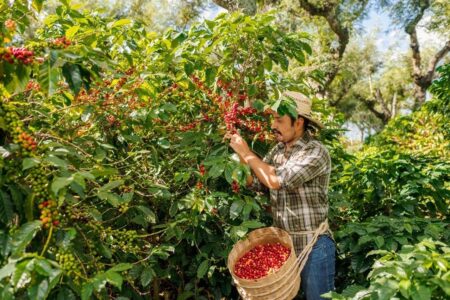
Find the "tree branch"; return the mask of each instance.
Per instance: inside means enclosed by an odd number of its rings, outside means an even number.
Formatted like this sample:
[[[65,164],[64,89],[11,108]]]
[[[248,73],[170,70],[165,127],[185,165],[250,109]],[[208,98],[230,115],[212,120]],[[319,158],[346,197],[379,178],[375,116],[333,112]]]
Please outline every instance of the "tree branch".
[[[381,120],[384,125],[386,125],[390,119],[391,116],[389,112],[384,110],[377,110],[375,106],[378,102],[374,99],[369,99],[364,97],[359,94],[354,94],[355,98],[359,101],[363,102],[366,106],[375,116]]]
[[[450,52],[450,40],[448,40],[444,46],[437,52],[431,60],[427,71],[424,77],[426,81],[431,83],[432,80],[434,75],[437,63],[449,52]]]

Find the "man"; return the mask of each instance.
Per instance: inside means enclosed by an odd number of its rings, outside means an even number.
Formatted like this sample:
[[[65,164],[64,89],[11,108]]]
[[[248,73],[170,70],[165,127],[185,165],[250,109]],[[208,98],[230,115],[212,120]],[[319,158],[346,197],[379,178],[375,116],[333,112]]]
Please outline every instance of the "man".
[[[252,152],[246,142],[237,134],[227,136],[230,140],[230,145],[240,157],[242,162],[248,164],[252,172],[252,176],[248,178],[248,185],[252,188],[258,190],[269,189],[274,225],[291,233],[297,256],[312,238],[313,234],[304,234],[300,232],[316,230],[322,222],[326,221],[328,212],[328,203],[327,196],[329,180],[331,169],[331,161],[327,150],[322,144],[311,136],[308,127],[313,126],[318,129],[323,128],[322,124],[311,117],[311,100],[297,92],[287,91],[282,95],[295,101],[298,116],[280,115],[276,112],[272,112],[273,118],[271,127],[279,143],[262,160]],[[301,274],[302,282],[301,289],[305,294],[307,300],[322,299],[320,295],[334,289],[335,257],[335,245],[329,233],[319,236]]]

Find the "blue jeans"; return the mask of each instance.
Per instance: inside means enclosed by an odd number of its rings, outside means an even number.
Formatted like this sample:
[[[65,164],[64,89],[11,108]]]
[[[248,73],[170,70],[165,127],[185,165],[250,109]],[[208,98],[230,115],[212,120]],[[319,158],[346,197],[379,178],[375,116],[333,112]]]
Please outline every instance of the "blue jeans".
[[[320,235],[311,252],[304,268],[301,273],[301,290],[305,295],[307,300],[316,300],[323,299],[319,296],[334,289],[335,263],[335,256],[336,248],[335,243],[328,235]]]

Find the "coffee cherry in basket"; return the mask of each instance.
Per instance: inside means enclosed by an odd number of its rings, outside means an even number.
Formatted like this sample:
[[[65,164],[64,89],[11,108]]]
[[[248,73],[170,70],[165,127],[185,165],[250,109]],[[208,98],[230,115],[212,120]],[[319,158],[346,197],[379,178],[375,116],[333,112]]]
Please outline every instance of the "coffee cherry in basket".
[[[283,265],[288,258],[291,250],[280,243],[259,244],[246,253],[236,262],[234,269],[235,274],[239,277],[245,279],[258,279],[264,277],[269,274],[274,273]]]

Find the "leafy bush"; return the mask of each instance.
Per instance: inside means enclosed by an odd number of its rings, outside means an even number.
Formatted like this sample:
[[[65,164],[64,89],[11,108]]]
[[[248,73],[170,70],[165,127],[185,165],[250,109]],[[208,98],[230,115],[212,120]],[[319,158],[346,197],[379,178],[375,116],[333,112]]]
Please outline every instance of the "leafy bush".
[[[365,255],[372,251],[377,250],[396,251],[406,245],[412,245],[430,237],[445,243],[450,243],[450,224],[437,219],[435,220],[419,218],[377,216],[368,219],[363,222],[350,222],[342,226],[335,236],[338,243],[340,256],[337,266],[337,282],[339,282],[339,286],[347,286],[350,284],[364,284],[368,272],[374,261],[374,256],[368,257]]]
[[[444,243],[430,239],[426,239],[414,245],[404,245],[398,253],[392,251],[380,250],[376,250],[368,253],[368,256],[375,255],[384,255],[376,260],[368,277],[370,285],[366,288],[358,286],[351,286],[340,294],[333,292],[328,294],[328,298],[337,299],[377,299],[381,300],[394,299],[447,299],[450,295],[450,248]]]
[[[449,178],[450,170],[450,163],[433,157],[408,154],[391,149],[383,149],[373,146],[366,148],[358,154],[356,160],[344,166],[344,170],[334,188],[335,193],[339,192],[347,202],[347,207],[339,207],[338,209],[344,212],[352,211],[353,219],[364,220],[369,217],[379,215],[416,216],[438,216],[443,217],[448,216],[448,208],[450,196]]]

